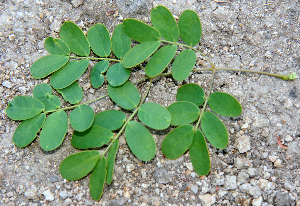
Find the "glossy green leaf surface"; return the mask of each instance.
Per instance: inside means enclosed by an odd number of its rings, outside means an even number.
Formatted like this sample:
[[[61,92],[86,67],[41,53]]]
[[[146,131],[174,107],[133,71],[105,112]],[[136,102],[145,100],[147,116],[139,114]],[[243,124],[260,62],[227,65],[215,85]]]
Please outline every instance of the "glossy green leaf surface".
[[[164,71],[167,66],[171,61],[173,57],[174,57],[176,53],[177,47],[176,45],[168,45],[161,48],[157,51],[156,51],[147,64],[145,69],[146,75],[150,77],[154,77],[158,75]]]
[[[40,101],[32,97],[26,96],[18,96],[8,103],[8,107],[6,109],[6,114],[10,119],[17,120],[24,120],[29,119],[39,114],[43,111],[45,110],[45,105]]]
[[[195,52],[189,49],[188,49],[181,51],[175,59],[172,65],[172,74],[173,78],[179,81],[182,81],[186,79],[190,74],[192,70],[195,65],[196,61],[196,56]]]
[[[130,121],[126,127],[125,130],[125,138],[128,145],[133,154],[139,159],[143,161],[149,161],[155,157],[156,151],[156,145],[154,139],[152,135],[143,125],[139,123],[134,121]]]
[[[68,56],[60,55],[48,55],[43,57],[42,57],[35,61],[31,67],[30,72],[31,70],[31,75],[36,79],[40,79],[45,77],[54,72],[58,70],[62,67],[69,61],[69,57]]]
[[[142,105],[141,106],[138,112],[138,118],[146,125],[154,129],[161,130],[165,129],[169,127],[171,122],[171,116],[168,110],[164,107],[156,103],[154,103],[148,102],[150,103],[145,103]]]
[[[191,102],[198,106],[199,106],[204,103],[205,99],[205,95],[204,91],[199,85],[195,84],[185,84],[178,89],[176,97],[177,99],[177,101],[186,101]]]
[[[43,84],[39,84],[34,87],[33,93],[33,97],[41,101],[45,106],[45,111],[48,111],[55,110],[60,107],[61,103],[60,99],[57,96],[53,95],[53,91],[50,85],[45,83]]]
[[[204,136],[202,132],[198,129],[194,134],[193,142],[192,143],[189,149],[190,153],[190,158],[194,169],[196,173],[200,176],[207,175],[210,171],[211,166],[209,153]]]
[[[202,33],[202,29],[200,20],[196,12],[191,10],[185,10],[181,15],[179,19],[178,23],[180,34],[181,39],[187,44],[191,46],[195,46],[198,42],[199,43]]]
[[[63,178],[69,180],[77,180],[82,178],[91,172],[97,163],[99,159],[100,155],[100,152],[94,150],[92,151],[85,151],[77,153],[70,155],[62,161],[61,165],[60,163],[59,171]]]
[[[112,38],[112,49],[114,54],[117,58],[122,59],[129,50],[130,50],[131,46],[131,42],[129,37],[124,33],[123,28],[123,23],[119,24],[115,27]]]
[[[112,131],[119,129],[124,123],[126,120],[126,116],[123,112],[115,110],[106,110],[95,115],[93,125],[105,128]]]
[[[56,72],[52,74],[50,81],[51,86],[56,89],[62,89],[69,86],[70,85],[74,82],[84,73],[87,68],[89,64],[89,60],[87,59],[83,59],[78,62],[77,60],[76,60],[69,62],[59,70]]]
[[[45,47],[48,52],[53,55],[66,55],[64,56],[70,55],[70,50],[66,43],[60,39],[49,37],[45,39]]]
[[[102,73],[106,72],[109,67],[109,62],[108,60],[104,60],[102,61],[98,61],[100,62],[96,63],[92,69],[90,77],[91,84],[94,88],[98,88],[102,86],[104,82],[104,75]]]
[[[135,66],[141,63],[147,59],[149,57],[156,51],[160,44],[160,41],[149,41],[140,44],[132,48],[128,51],[124,57],[122,62],[124,67],[126,68],[130,68]]]
[[[75,104],[79,103],[82,99],[83,97],[83,93],[82,89],[79,84],[79,83],[75,81],[74,83],[73,83],[69,86],[63,89],[58,89],[57,92],[58,92],[63,96],[64,100],[70,102],[71,104]]]
[[[160,40],[161,36],[159,32],[155,28],[135,19],[129,19],[131,18],[124,20],[123,25],[123,30],[127,36],[141,43],[144,42],[152,41],[156,41]]]
[[[101,147],[109,142],[113,137],[113,133],[109,130],[108,129],[92,125],[88,130],[87,130],[83,132],[79,132],[75,131],[73,134],[72,138],[71,143],[74,148],[81,149],[97,148]]]
[[[108,185],[111,184],[113,178],[114,170],[115,160],[117,152],[119,147],[119,143],[118,139],[116,139],[109,151],[107,155],[107,172],[106,181]]]
[[[111,99],[121,107],[128,110],[134,109],[139,104],[140,100],[140,96],[139,92],[135,86],[131,83],[127,81],[126,83],[121,86],[117,87],[113,87],[109,85],[108,84],[107,91]]]
[[[67,115],[65,111],[60,110],[56,112],[49,115],[46,120],[40,134],[40,145],[42,149],[46,151],[50,151],[55,149],[61,145],[64,139],[67,132],[68,126],[68,122]]]
[[[90,46],[88,41],[81,29],[75,24],[73,22],[67,21],[61,26],[60,31],[60,37],[68,46],[72,52],[80,56],[88,56],[90,53]]]
[[[89,183],[89,190],[92,198],[97,201],[98,200],[101,198],[103,191],[105,183],[106,175],[106,158],[103,156],[102,156],[97,163],[92,172]]]
[[[194,134],[194,127],[191,125],[183,125],[176,128],[169,133],[168,134],[165,138],[162,143],[161,149],[164,155],[169,159],[177,159],[187,151],[192,143]]]
[[[177,42],[179,38],[179,30],[176,22],[173,16],[169,10],[165,7],[160,5],[151,10],[151,20],[153,25],[160,33],[163,38],[169,41]]]
[[[200,110],[196,104],[189,102],[182,101],[184,102],[176,102],[170,105],[167,109],[170,112],[171,116],[171,125],[182,125],[191,123],[197,120],[199,116],[200,112]]]
[[[240,104],[236,99],[236,98],[231,95],[227,93],[219,92],[213,92],[209,97],[209,98],[208,102],[211,109],[216,113],[223,116],[233,117],[238,116],[242,113],[242,108]]]
[[[218,149],[224,149],[227,147],[228,143],[228,132],[226,128],[219,118],[215,115],[212,113],[208,111],[206,111],[205,113],[204,111],[201,121],[201,128],[205,136],[212,145]]]
[[[107,80],[110,85],[114,87],[119,86],[125,83],[128,79],[130,75],[130,69],[125,69],[122,63],[115,63],[117,64],[113,64],[108,70],[106,74]]]
[[[111,51],[111,41],[109,33],[105,25],[98,23],[90,28],[89,29],[87,35],[88,40],[90,44],[91,48],[94,53],[100,57],[108,57]]]
[[[69,116],[71,126],[77,131],[82,132],[88,129],[92,124],[94,120],[94,116],[95,116],[93,109],[90,106],[86,105],[81,105],[72,110]]]
[[[30,119],[22,121],[15,131],[13,136],[13,140],[14,144],[18,147],[25,147],[27,146],[36,138],[37,134],[42,127],[46,117],[45,113],[42,113]]]

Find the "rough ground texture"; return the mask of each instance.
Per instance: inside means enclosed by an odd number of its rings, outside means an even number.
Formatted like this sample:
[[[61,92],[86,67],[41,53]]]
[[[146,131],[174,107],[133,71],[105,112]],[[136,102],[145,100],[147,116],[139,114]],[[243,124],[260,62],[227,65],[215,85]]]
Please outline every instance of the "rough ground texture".
[[[65,181],[59,174],[58,168],[62,159],[77,151],[69,145],[72,132],[70,128],[62,146],[54,152],[46,153],[40,148],[38,138],[28,148],[16,148],[12,142],[13,133],[19,123],[11,120],[5,114],[6,105],[17,95],[32,95],[32,90],[36,84],[49,81],[49,79],[35,80],[30,76],[30,68],[33,62],[47,53],[44,48],[44,39],[49,36],[57,37],[60,26],[66,20],[74,21],[85,31],[96,23],[104,23],[112,33],[114,27],[124,19],[130,17],[150,23],[149,13],[152,8],[160,4],[167,6],[175,17],[179,17],[182,11],[186,9],[195,10],[201,18],[203,29],[203,37],[197,47],[204,53],[219,67],[225,67],[284,73],[296,72],[299,77],[300,51],[299,27],[300,23],[300,0],[251,1],[247,0],[232,0],[228,3],[218,3],[212,0],[201,1],[191,0],[137,0],[118,0],[114,1],[102,0],[0,0],[0,116],[0,205],[251,205],[300,205],[300,159],[300,79],[290,82],[275,78],[256,74],[227,72],[217,73],[213,90],[227,92],[235,96],[243,105],[243,114],[237,118],[223,118],[230,135],[229,147],[221,152],[209,146],[212,164],[211,174],[200,178],[193,170],[188,153],[176,160],[166,160],[160,150],[152,161],[147,163],[141,162],[132,155],[122,136],[120,140],[120,148],[117,157],[113,184],[105,187],[102,199],[96,203],[90,196],[88,189],[88,177],[78,181]],[[147,100],[167,106],[174,102],[177,89],[183,82],[175,82],[168,76],[155,81]],[[97,90],[91,89],[88,79],[91,66],[79,81],[85,92],[84,102],[105,93],[103,89]],[[209,84],[210,73],[199,73],[191,75],[184,83],[194,82],[206,89]],[[108,109],[119,109],[108,98],[92,105],[96,113]],[[165,134],[152,131],[160,149]],[[142,71],[138,70],[130,78],[134,80],[144,75]],[[287,149],[280,148],[276,140],[278,136]],[[197,67],[208,66],[199,59]],[[141,92],[145,91],[145,87],[141,85]]]

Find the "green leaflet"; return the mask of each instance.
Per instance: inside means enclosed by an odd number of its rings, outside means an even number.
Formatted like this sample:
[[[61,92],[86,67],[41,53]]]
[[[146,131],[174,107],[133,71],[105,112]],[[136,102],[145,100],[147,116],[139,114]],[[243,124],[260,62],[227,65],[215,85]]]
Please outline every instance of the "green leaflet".
[[[199,106],[204,103],[205,99],[205,95],[204,91],[199,85],[195,84],[187,84],[182,86],[178,89],[176,97],[178,102],[179,101],[186,101],[191,102]]]
[[[46,120],[40,134],[40,145],[42,149],[46,151],[50,151],[55,149],[61,145],[64,139],[67,132],[68,127],[68,123],[67,114],[63,111],[61,110],[56,112],[49,115]]]
[[[170,112],[171,116],[171,125],[182,125],[191,123],[197,120],[199,116],[200,112],[200,110],[197,105],[194,104],[190,102],[186,102],[182,101],[184,102],[176,102],[170,105],[167,109]]]
[[[58,89],[57,92],[58,92],[63,96],[64,100],[70,102],[71,104],[75,104],[79,103],[82,99],[83,97],[83,93],[82,89],[79,84],[79,83],[75,81],[74,83],[67,87],[63,89]]]
[[[145,69],[146,75],[150,77],[154,77],[158,75],[163,72],[163,71],[171,61],[176,53],[177,47],[178,46],[172,45],[168,45],[161,48],[157,51],[156,51],[147,64],[146,68]]]
[[[18,96],[8,103],[8,107],[6,109],[6,114],[10,119],[17,120],[24,120],[29,119],[39,114],[43,111],[45,110],[45,105],[40,101],[32,97],[26,96]]]
[[[101,147],[106,144],[110,142],[110,141],[113,137],[113,133],[110,131],[108,129],[93,125],[87,130],[83,132],[79,132],[75,131],[73,134],[72,138],[71,143],[74,148],[81,149],[97,148]]]
[[[113,87],[109,85],[108,84],[107,91],[111,99],[121,107],[128,110],[134,109],[139,104],[140,100],[140,96],[139,92],[135,86],[131,83],[127,81],[126,83],[121,86],[117,87]]]
[[[130,75],[130,69],[128,69],[124,68],[122,63],[115,63],[117,64],[113,64],[108,70],[106,74],[107,80],[109,84],[113,87],[120,86],[125,83],[128,79]]]
[[[218,114],[223,116],[232,117],[239,116],[242,112],[242,108],[239,102],[231,95],[226,93],[220,92],[213,92],[209,97],[209,98],[208,102],[211,109]]]
[[[80,56],[88,56],[90,53],[90,46],[88,41],[81,29],[75,24],[73,22],[67,21],[61,26],[60,31],[60,37],[69,47],[72,52]]]
[[[144,126],[139,123],[134,121],[130,121],[126,127],[125,130],[125,135],[126,141],[130,149],[135,156],[139,159],[143,161],[149,161],[155,157],[156,151],[156,145],[154,139],[152,135]]]
[[[109,33],[105,25],[99,23],[95,25],[88,30],[87,37],[91,47],[94,53],[100,57],[108,57],[111,51],[111,42]]]
[[[202,29],[200,20],[196,12],[191,10],[185,10],[181,15],[178,22],[179,30],[181,39],[187,44],[191,46],[195,46],[198,42],[199,43],[202,33]]]
[[[195,172],[200,176],[207,175],[210,171],[211,166],[209,154],[205,139],[203,133],[198,129],[194,134],[193,142],[192,143],[189,149],[190,153],[190,158],[194,168]]]
[[[91,196],[94,199],[92,200],[96,200],[96,201],[100,199],[102,195],[105,183],[106,175],[106,168],[107,162],[106,164],[106,159],[103,155],[99,160],[94,168],[90,178],[89,184],[89,188]]]
[[[63,178],[69,180],[77,180],[82,178],[91,172],[97,163],[99,159],[100,155],[100,152],[93,150],[95,151],[85,151],[77,153],[70,155],[62,161],[61,165],[60,163],[59,171]]]
[[[112,131],[119,129],[124,123],[126,120],[126,116],[123,112],[115,110],[107,110],[97,114],[94,119],[93,125],[105,128]]]
[[[176,128],[169,133],[168,134],[165,138],[162,143],[161,149],[164,155],[169,159],[177,159],[187,151],[192,143],[194,134],[194,128],[193,126],[188,124],[189,125],[183,125]]]
[[[119,147],[119,143],[118,139],[116,139],[110,149],[107,156],[107,172],[106,181],[108,185],[111,184],[113,177],[115,161],[116,155]]]
[[[31,75],[36,79],[40,79],[45,77],[54,72],[58,70],[62,67],[69,61],[69,57],[68,56],[60,55],[48,55],[43,57],[42,57],[35,61],[31,67],[30,72],[31,70]]]
[[[186,79],[190,74],[196,62],[196,56],[195,52],[189,49],[187,49],[185,50],[180,52],[176,58],[175,59],[172,66],[172,74],[173,78],[179,81],[182,81]]]
[[[70,55],[70,50],[66,43],[60,39],[56,39],[51,37],[47,37],[45,41],[45,47],[48,52],[53,55],[66,55],[64,56]]]
[[[126,68],[130,68],[135,66],[143,62],[155,52],[159,46],[161,42],[159,41],[149,41],[140,44],[132,48],[128,51],[124,57],[122,62],[124,67]]]
[[[160,34],[155,28],[148,25],[142,22],[135,19],[129,19],[131,18],[124,20],[123,25],[123,30],[126,34],[126,35],[135,40],[141,43],[144,42],[153,41],[157,41],[161,39],[161,35]]]
[[[201,119],[201,128],[205,136],[212,145],[218,149],[224,149],[227,147],[228,143],[228,133],[226,128],[219,118],[215,115],[212,113],[208,111],[205,111]]]
[[[77,131],[82,132],[88,129],[92,124],[94,120],[94,116],[95,116],[93,109],[90,106],[86,105],[80,105],[77,107],[72,111],[71,112],[69,116],[71,126]]]
[[[153,25],[161,34],[163,38],[169,41],[177,42],[179,38],[179,30],[176,22],[173,16],[169,10],[165,7],[160,5],[151,10],[151,20]]]
[[[92,69],[90,77],[91,84],[94,88],[98,88],[102,86],[104,82],[104,75],[102,73],[106,72],[109,66],[109,62],[108,60],[104,60],[102,61],[98,61],[100,62],[96,63]]]
[[[171,116],[168,110],[164,107],[156,103],[152,103],[148,102],[150,103],[145,103],[142,105],[141,106],[138,112],[138,116],[141,121],[142,122],[146,125],[154,129],[161,130],[168,128],[170,125],[171,120]]]
[[[74,82],[84,73],[87,68],[89,64],[89,60],[87,59],[83,59],[78,62],[77,60],[76,60],[69,62],[59,70],[56,72],[52,74],[50,81],[51,86],[56,89],[62,89],[69,86],[70,85]]]
[[[53,91],[50,85],[45,83],[44,84],[40,84],[35,86],[33,92],[33,97],[41,101],[45,106],[45,111],[50,111],[55,110],[60,107],[61,103],[60,99],[56,96],[51,94],[53,93]]]
[[[14,133],[13,140],[14,144],[18,147],[25,147],[29,145],[36,137],[37,134],[42,127],[46,117],[45,113],[42,113],[30,119],[26,120],[23,121],[17,128]]]
[[[112,38],[112,49],[114,54],[117,58],[122,59],[129,50],[130,50],[131,46],[131,42],[129,37],[124,33],[123,28],[123,23],[119,24],[115,27]]]

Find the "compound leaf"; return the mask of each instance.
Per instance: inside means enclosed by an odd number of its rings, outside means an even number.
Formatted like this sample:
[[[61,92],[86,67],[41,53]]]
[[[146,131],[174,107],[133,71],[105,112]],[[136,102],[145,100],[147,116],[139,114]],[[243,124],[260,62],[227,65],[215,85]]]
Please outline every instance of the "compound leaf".
[[[200,20],[196,12],[191,10],[185,10],[181,15],[179,19],[178,23],[180,34],[181,39],[187,44],[191,46],[195,46],[198,42],[199,43],[202,33],[202,29]]]
[[[116,155],[119,147],[119,143],[118,139],[116,139],[110,149],[107,156],[107,172],[106,181],[108,185],[111,184],[113,177],[115,161]]]
[[[25,147],[29,145],[36,137],[37,134],[42,127],[46,117],[45,113],[42,113],[30,119],[24,121],[19,125],[15,131],[13,136],[13,140],[14,144],[18,147]]]
[[[114,54],[117,58],[122,59],[129,50],[130,50],[131,46],[131,42],[129,37],[124,33],[123,28],[123,23],[119,24],[115,27],[112,38],[112,49]]]
[[[70,102],[71,104],[75,104],[79,103],[82,99],[83,97],[83,93],[82,89],[77,81],[76,81],[69,86],[63,89],[58,89],[57,92],[58,92],[63,96],[64,100]]]
[[[227,147],[228,143],[228,132],[226,128],[219,118],[215,115],[212,113],[208,111],[204,112],[202,117],[201,120],[201,128],[204,134],[208,140],[212,145],[218,149],[224,149]]]
[[[95,116],[93,109],[90,106],[86,105],[81,105],[72,110],[72,111],[69,116],[71,126],[77,131],[81,132],[87,130],[92,124],[94,120],[94,116]]]
[[[60,55],[48,55],[43,57],[42,57],[35,61],[31,67],[30,72],[31,70],[31,75],[36,79],[40,79],[45,77],[54,72],[58,70],[62,67],[69,61],[69,57],[68,56]]]
[[[151,58],[147,64],[145,71],[146,75],[150,77],[154,77],[160,74],[167,66],[169,64],[176,53],[177,47],[176,45],[168,45],[161,48],[156,52],[154,54]]]
[[[145,103],[142,105],[141,106],[138,112],[138,116],[141,121],[142,122],[146,125],[154,129],[161,130],[168,128],[170,125],[171,120],[171,116],[168,110],[164,107],[156,103],[152,103],[148,102],[150,103]]]
[[[61,103],[60,99],[56,96],[51,94],[54,92],[53,91],[50,85],[45,83],[44,84],[40,84],[35,86],[33,92],[33,97],[41,101],[45,106],[45,111],[48,111],[55,110],[60,107]]]
[[[170,105],[167,109],[170,112],[171,116],[171,125],[182,125],[191,123],[195,121],[199,117],[200,111],[200,110],[196,104],[189,102],[183,101],[181,102],[176,102]]]
[[[60,173],[64,179],[71,180],[77,180],[82,178],[91,172],[97,163],[99,159],[100,155],[100,152],[94,150],[92,151],[85,151],[77,153],[70,155],[64,159],[60,165],[59,170]]]
[[[172,74],[173,78],[179,81],[182,81],[188,77],[194,66],[196,62],[196,56],[195,52],[189,49],[187,49],[185,50],[180,52],[176,58],[175,59],[172,65]]]
[[[70,85],[74,82],[84,73],[87,68],[89,64],[89,60],[87,59],[83,59],[78,62],[77,60],[76,60],[69,62],[59,70],[56,72],[52,74],[50,81],[51,86],[56,89],[62,89],[69,86]]]
[[[190,153],[190,158],[195,171],[199,176],[207,175],[210,171],[211,166],[209,153],[203,133],[198,129],[194,134],[193,141],[189,149]]]
[[[106,74],[107,80],[110,85],[114,87],[119,86],[125,83],[128,79],[130,75],[130,69],[125,69],[122,63],[115,63],[117,64],[113,64],[108,70]]]
[[[64,56],[70,55],[70,50],[66,43],[63,40],[50,37],[47,37],[45,41],[45,47],[48,52],[53,55],[66,55]]]
[[[94,88],[98,88],[102,86],[104,82],[104,75],[102,73],[106,72],[109,67],[109,62],[108,60],[104,60],[102,61],[98,61],[100,62],[96,63],[92,69],[90,77],[91,84]]]
[[[111,42],[109,33],[105,25],[98,23],[97,24],[93,26],[88,30],[87,37],[91,47],[94,53],[100,57],[108,57],[111,51]]]
[[[123,30],[127,36],[141,43],[144,42],[153,41],[157,41],[161,39],[161,36],[159,32],[155,28],[135,19],[129,19],[131,18],[124,20],[123,25]]]
[[[156,145],[154,139],[152,135],[144,126],[139,123],[134,121],[130,121],[126,127],[125,130],[125,138],[128,145],[133,154],[139,159],[143,161],[149,161],[155,157],[156,151]]]
[[[55,149],[61,145],[64,139],[67,132],[68,126],[68,122],[67,115],[65,111],[61,110],[51,114],[47,117],[42,130],[40,134],[40,145],[42,149],[46,151],[50,151]]]
[[[60,37],[69,47],[72,52],[80,56],[88,56],[90,53],[90,46],[88,41],[81,29],[75,24],[73,22],[67,21],[61,26],[60,31]]]
[[[107,172],[106,169],[107,166],[106,159],[103,155],[98,161],[92,172],[89,183],[89,188],[91,196],[94,199],[92,200],[96,200],[96,201],[100,199],[102,195],[105,183],[106,175]]]
[[[135,66],[143,62],[155,52],[159,46],[161,42],[159,41],[149,41],[140,44],[130,49],[126,54],[123,59],[123,66],[126,68],[130,68]]]
[[[118,129],[123,125],[126,120],[126,116],[123,112],[115,110],[107,110],[102,112],[101,112],[96,115],[95,116],[94,120],[93,125],[105,128],[111,131],[117,130]]]
[[[109,130],[108,129],[97,126],[92,125],[89,129],[83,132],[79,132],[75,131],[73,134],[72,138],[71,143],[74,148],[81,149],[97,148],[101,147],[109,142],[113,137],[113,133]]]
[[[17,120],[25,120],[34,117],[39,114],[43,111],[45,110],[45,105],[40,101],[32,97],[26,96],[16,96],[12,101],[8,103],[8,107],[6,109],[6,114],[10,119]]]
[[[191,102],[198,106],[199,106],[204,103],[205,99],[205,95],[204,91],[199,85],[195,84],[185,84],[178,89],[176,97],[177,99],[177,101],[186,101]]]
[[[236,98],[229,94],[221,92],[213,92],[209,97],[209,98],[208,102],[211,109],[216,113],[223,116],[232,117],[239,116],[242,112],[242,108],[240,104],[236,99]]]
[[[179,30],[176,22],[173,16],[169,10],[165,7],[160,5],[151,10],[151,20],[153,25],[160,33],[163,38],[169,41],[177,42],[179,38]]]
[[[139,103],[140,101],[140,96],[139,92],[135,86],[131,83],[127,81],[126,83],[121,86],[117,87],[113,87],[109,85],[108,84],[107,91],[111,99],[121,107],[128,110],[134,109]]]
[[[163,141],[162,144],[161,149],[164,155],[169,159],[176,159],[185,153],[189,148],[192,143],[194,134],[194,128],[193,126],[188,124],[189,125],[183,125],[176,128],[169,133],[167,135]]]

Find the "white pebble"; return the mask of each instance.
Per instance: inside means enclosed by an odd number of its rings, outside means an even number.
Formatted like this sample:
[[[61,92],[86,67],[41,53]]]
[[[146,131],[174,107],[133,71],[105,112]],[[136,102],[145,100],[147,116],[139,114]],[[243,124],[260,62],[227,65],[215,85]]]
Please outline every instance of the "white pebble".
[[[3,86],[7,88],[11,88],[12,86],[11,82],[7,81],[5,81],[2,83],[2,87]]]
[[[285,141],[289,142],[293,141],[293,137],[289,135],[288,134],[285,138]]]
[[[128,164],[127,166],[126,164],[126,168],[127,172],[130,172],[134,170],[135,168],[136,167],[132,164]]]
[[[263,199],[261,195],[259,198],[255,199],[252,200],[252,205],[255,206],[261,206]]]
[[[49,201],[53,201],[54,199],[54,197],[51,191],[49,189],[47,190],[42,193],[45,197],[46,202],[48,200]]]
[[[204,202],[204,206],[209,206],[213,205],[216,201],[216,199],[215,195],[206,194],[204,195],[199,195],[199,198]]]
[[[237,139],[236,141],[237,149],[238,149],[240,153],[244,153],[250,150],[251,149],[250,144],[250,138],[248,136],[244,135],[243,136]]]
[[[282,167],[282,164],[280,163],[282,163],[280,159],[278,159],[274,162],[274,166],[277,167]]]

